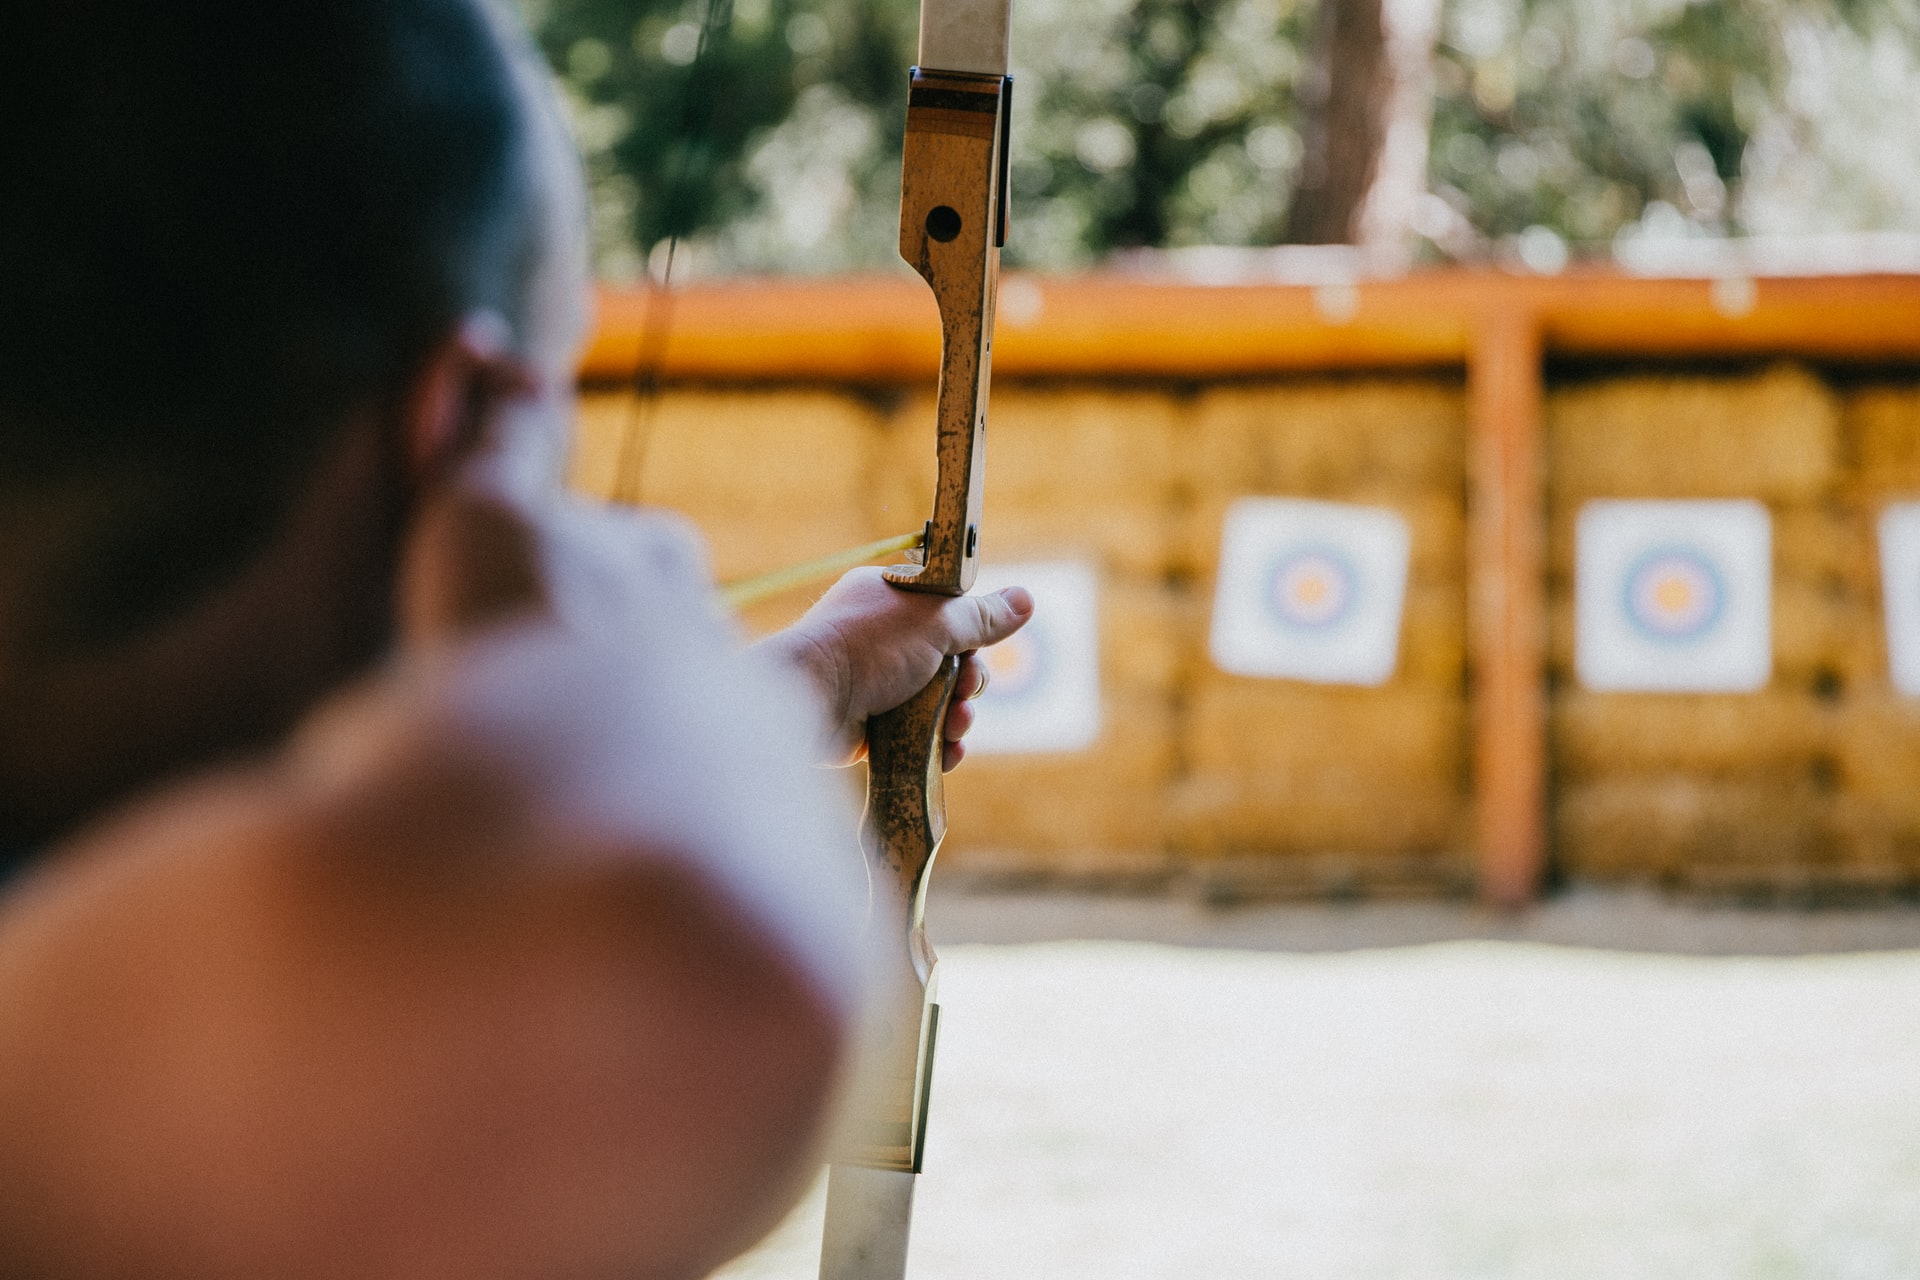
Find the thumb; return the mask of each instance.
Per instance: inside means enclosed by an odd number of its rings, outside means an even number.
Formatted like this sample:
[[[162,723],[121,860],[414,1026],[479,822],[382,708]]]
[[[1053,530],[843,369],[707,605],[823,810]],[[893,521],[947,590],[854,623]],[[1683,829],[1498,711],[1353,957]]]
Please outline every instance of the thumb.
[[[1035,605],[1032,595],[1022,587],[1011,587],[990,594],[962,597],[949,602],[942,611],[948,630],[946,651],[951,654],[967,652],[997,644],[1020,630],[1031,618]]]

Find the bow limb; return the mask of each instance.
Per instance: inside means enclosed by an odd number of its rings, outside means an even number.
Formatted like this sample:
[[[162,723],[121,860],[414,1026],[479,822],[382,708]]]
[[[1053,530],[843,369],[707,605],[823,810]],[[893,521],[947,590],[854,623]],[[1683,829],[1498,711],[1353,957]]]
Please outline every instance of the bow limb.
[[[958,597],[972,587],[978,564],[985,436],[999,253],[1006,231],[1007,152],[1011,79],[1007,74],[1007,0],[923,0],[919,66],[912,70],[903,163],[900,250],[934,294],[941,324],[942,353],[936,415],[937,483],[919,563],[890,569],[886,579],[898,588]],[[947,824],[941,776],[942,730],[958,673],[958,659],[949,657],[919,695],[868,722],[868,803],[862,833],[880,938],[874,1030],[846,1134],[830,1174],[821,1280],[902,1280],[905,1269],[914,1180],[922,1164],[939,1010],[934,1002],[936,958],[925,933],[923,914],[928,877]]]

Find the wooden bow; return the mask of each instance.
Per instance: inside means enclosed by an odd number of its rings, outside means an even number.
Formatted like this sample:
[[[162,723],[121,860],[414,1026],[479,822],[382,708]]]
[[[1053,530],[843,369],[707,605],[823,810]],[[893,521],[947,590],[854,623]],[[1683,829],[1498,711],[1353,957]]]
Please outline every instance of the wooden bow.
[[[1012,79],[1007,73],[1008,13],[1005,0],[922,0],[919,65],[912,70],[904,150],[899,251],[929,284],[937,304],[943,340],[936,417],[937,487],[918,562],[887,570],[887,580],[899,589],[959,597],[972,587],[978,564],[985,436],[999,255],[1007,230],[1007,150]],[[947,825],[941,776],[942,730],[958,673],[958,659],[949,657],[919,695],[868,722],[868,798],[862,833],[877,921],[904,922],[903,931],[883,939],[874,1037],[844,1143],[830,1173],[821,1280],[900,1280],[904,1273],[914,1180],[922,1165],[939,1009],[934,1001],[936,958],[926,936],[923,913],[928,876]]]

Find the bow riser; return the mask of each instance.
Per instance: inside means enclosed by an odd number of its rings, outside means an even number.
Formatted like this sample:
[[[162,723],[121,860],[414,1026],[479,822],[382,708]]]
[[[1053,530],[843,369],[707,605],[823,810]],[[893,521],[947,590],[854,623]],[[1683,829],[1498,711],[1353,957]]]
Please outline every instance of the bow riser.
[[[913,70],[903,162],[900,251],[933,291],[941,323],[942,355],[936,416],[938,479],[922,564],[888,571],[888,578],[901,587],[950,595],[964,594],[972,585],[978,564],[983,462],[1000,245],[1005,241],[1006,146],[1011,77]]]
[[[903,166],[901,253],[932,289],[942,324],[942,360],[936,415],[937,485],[921,563],[887,569],[888,580],[904,589],[959,596],[971,587],[977,567],[993,319],[1004,211],[1004,150],[1010,78],[914,70]],[[923,912],[927,881],[947,824],[940,770],[943,727],[959,664],[949,657],[920,695],[868,721],[868,802],[862,831],[874,899],[904,908],[906,929],[899,942],[885,944],[878,990],[881,1010],[840,1162],[915,1174],[920,1167],[938,1011],[934,1001],[936,958],[925,934]]]
[[[960,597],[972,586],[978,566],[985,436],[999,252],[1006,230],[1007,147],[1011,78],[1005,74],[1006,0],[922,0],[922,62],[960,69],[912,71],[903,166],[900,250],[934,294],[941,325],[942,350],[936,416],[937,481],[920,562],[887,570],[887,580],[903,589]],[[936,959],[925,932],[923,911],[928,879],[947,824],[941,775],[943,729],[959,671],[959,658],[948,657],[930,684],[906,704],[868,720],[868,804],[862,828],[877,921],[905,923],[882,940],[872,1033],[829,1184],[821,1270],[822,1280],[899,1280],[904,1276],[914,1183],[921,1166],[939,1011],[934,999]]]

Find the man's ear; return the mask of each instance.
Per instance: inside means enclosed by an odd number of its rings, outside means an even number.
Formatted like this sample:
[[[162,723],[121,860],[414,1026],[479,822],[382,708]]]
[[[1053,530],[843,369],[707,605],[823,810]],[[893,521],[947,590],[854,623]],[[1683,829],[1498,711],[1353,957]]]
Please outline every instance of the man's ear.
[[[533,391],[538,385],[537,372],[514,350],[511,327],[496,311],[484,310],[469,313],[420,366],[401,404],[400,413],[409,480],[418,487],[455,466],[478,446],[491,410],[504,398]]]

